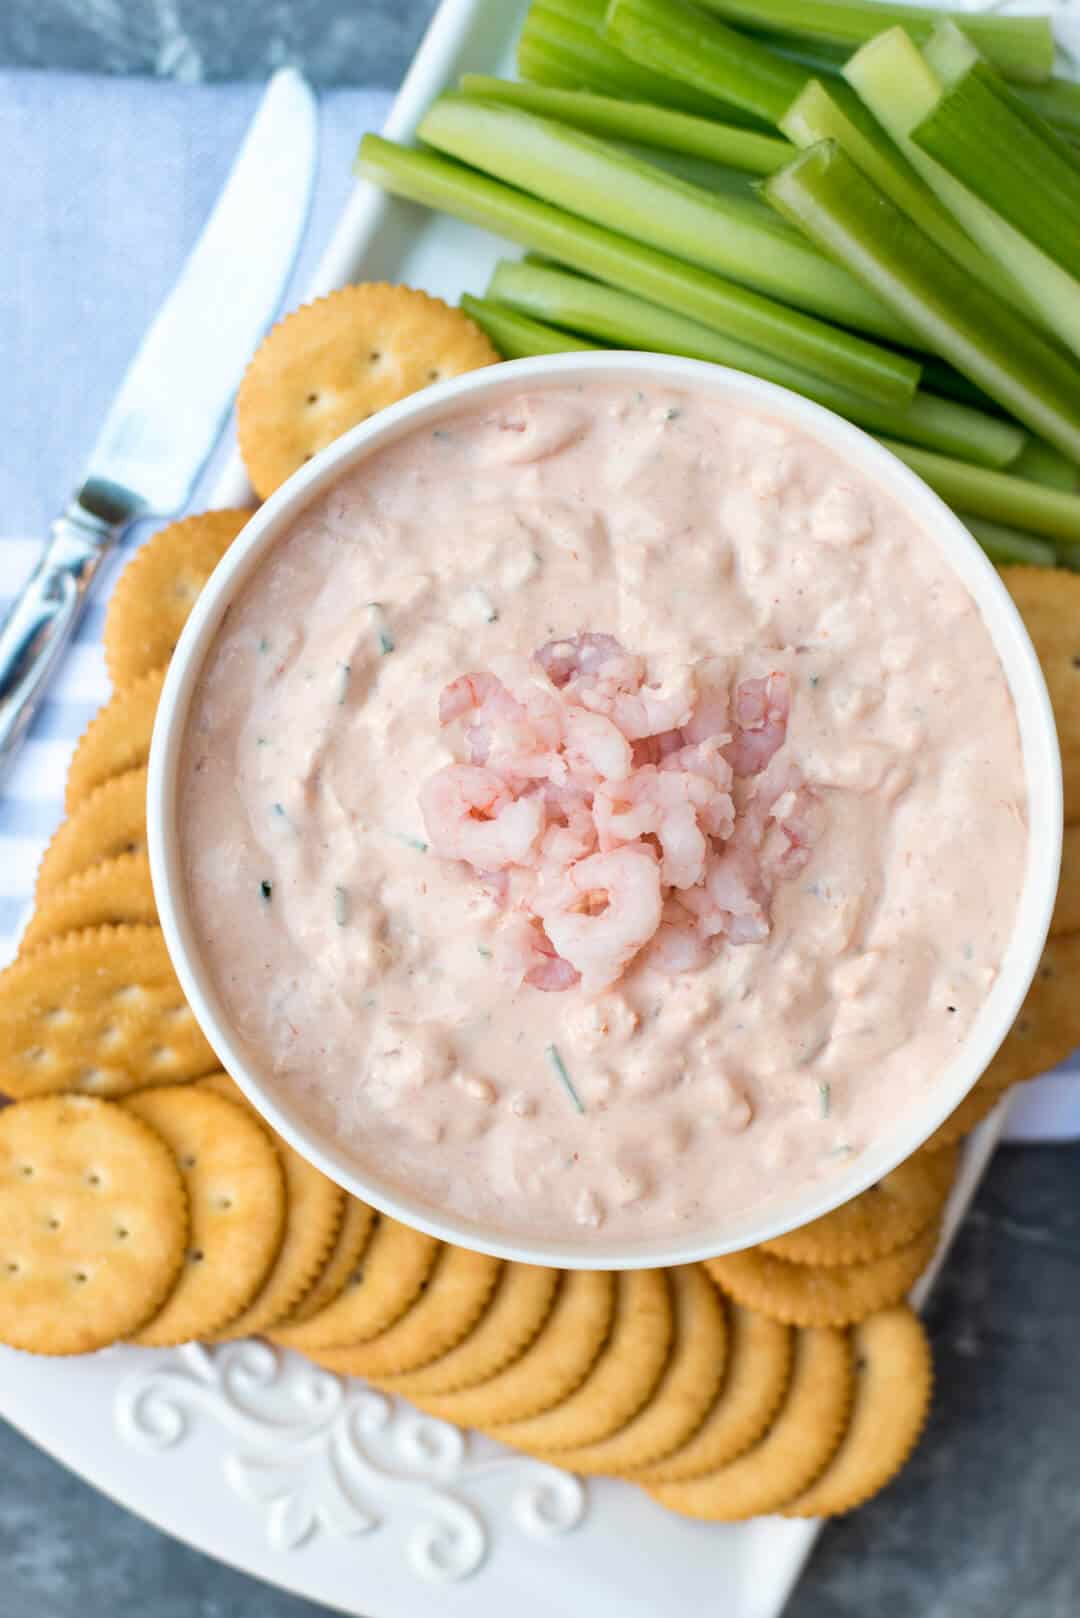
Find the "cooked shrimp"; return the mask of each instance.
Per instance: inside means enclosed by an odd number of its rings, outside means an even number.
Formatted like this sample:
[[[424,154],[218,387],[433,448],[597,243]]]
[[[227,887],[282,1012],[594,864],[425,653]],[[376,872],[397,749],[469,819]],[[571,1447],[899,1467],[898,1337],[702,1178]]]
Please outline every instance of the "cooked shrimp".
[[[568,638],[549,641],[537,650],[534,658],[557,689],[562,689],[573,679],[591,680],[601,675],[617,684],[624,682],[629,690],[640,684],[643,671],[642,661],[626,652],[617,639],[609,634],[595,633],[582,633]]]
[[[724,749],[725,756],[738,776],[754,775],[763,771],[785,740],[790,707],[790,681],[785,673],[772,673],[767,678],[746,680],[736,690],[734,707],[735,733],[733,739]]]
[[[632,767],[632,751],[629,741],[619,728],[604,716],[578,707],[569,707],[566,712],[565,727],[565,756],[572,771],[584,771],[612,782],[620,782],[626,779]]]
[[[650,850],[643,845],[629,845],[610,853],[593,855],[569,868],[554,894],[538,899],[537,907],[547,934],[559,955],[580,972],[583,992],[592,996],[612,985],[633,957],[657,930],[662,912],[660,869]]]
[[[494,961],[496,967],[512,984],[519,985],[523,982],[546,992],[559,992],[573,987],[579,980],[579,973],[570,963],[559,956],[540,924],[519,912],[507,918],[495,936]]]
[[[453,763],[437,771],[422,785],[419,804],[434,852],[446,857],[464,860],[480,870],[496,870],[525,860],[537,844],[544,822],[543,800],[535,794],[514,799],[502,777],[487,768]]]

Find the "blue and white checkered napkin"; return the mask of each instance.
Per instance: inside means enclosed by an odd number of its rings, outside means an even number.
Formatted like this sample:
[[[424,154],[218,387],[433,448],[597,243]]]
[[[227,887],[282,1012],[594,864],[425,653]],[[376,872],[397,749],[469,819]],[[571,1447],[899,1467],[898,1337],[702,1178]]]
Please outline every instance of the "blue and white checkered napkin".
[[[36,559],[41,538],[73,488],[106,409],[140,337],[169,289],[226,176],[262,89],[258,85],[213,87],[3,71],[0,75],[0,150],[13,155],[0,190],[0,354],[4,361],[4,399],[0,422],[0,612],[4,611]],[[101,646],[105,602],[120,569],[143,534],[136,532],[104,577],[0,800],[0,964],[11,956],[29,907],[38,860],[61,815],[66,769],[74,744],[109,693]],[[321,98],[321,171],[307,240],[285,307],[298,302],[348,195],[352,157],[361,133],[381,124],[389,105],[386,91],[334,91]],[[1029,1088],[1014,1124],[1029,1139],[1080,1134],[1079,1071]],[[206,506],[228,444],[224,444],[195,491],[192,510]]]

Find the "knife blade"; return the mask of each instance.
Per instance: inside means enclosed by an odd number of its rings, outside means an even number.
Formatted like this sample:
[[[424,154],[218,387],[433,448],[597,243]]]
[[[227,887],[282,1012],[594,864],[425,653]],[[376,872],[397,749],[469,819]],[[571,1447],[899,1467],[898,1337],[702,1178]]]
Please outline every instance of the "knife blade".
[[[110,408],[86,466],[82,484],[51,528],[48,545],[0,630],[0,781],[6,773],[85,604],[94,576],[129,524],[140,516],[171,514],[182,508],[223,427],[246,364],[278,306],[304,232],[316,166],[317,118],[313,93],[295,69],[281,69],[272,77],[221,193],[174,286],[142,340]]]

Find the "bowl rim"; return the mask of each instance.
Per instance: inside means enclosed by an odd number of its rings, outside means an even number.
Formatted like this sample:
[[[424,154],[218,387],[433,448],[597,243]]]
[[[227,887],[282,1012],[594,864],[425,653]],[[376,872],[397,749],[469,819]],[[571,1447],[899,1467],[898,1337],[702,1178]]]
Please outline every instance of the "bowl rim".
[[[784,388],[727,367],[675,356],[623,350],[568,353],[509,361],[439,383],[392,405],[340,437],[287,480],[253,515],[200,594],[169,663],[155,720],[149,762],[147,800],[148,849],[154,893],[166,945],[186,999],[218,1059],[259,1113],[294,1149],[347,1191],[382,1212],[431,1235],[500,1258],[569,1269],[628,1269],[687,1263],[756,1245],[819,1217],[866,1189],[921,1146],[971,1090],[1010,1028],[1036,971],[1050,923],[1057,888],[1062,832],[1062,777],[1056,729],[1042,670],[1022,620],[996,571],[958,517],[890,450],[833,412]],[[1013,700],[1022,747],[1029,833],[1026,870],[1014,924],[996,979],[959,1050],[920,1103],[902,1111],[897,1124],[829,1176],[790,1195],[775,1193],[713,1227],[619,1241],[592,1232],[576,1243],[544,1236],[528,1237],[454,1214],[365,1168],[319,1130],[261,1074],[231,1026],[199,952],[187,908],[177,823],[177,772],[191,697],[227,605],[301,511],[360,461],[417,428],[498,395],[580,382],[631,382],[634,377],[734,400],[812,436],[891,494],[928,533],[974,599],[997,651]]]

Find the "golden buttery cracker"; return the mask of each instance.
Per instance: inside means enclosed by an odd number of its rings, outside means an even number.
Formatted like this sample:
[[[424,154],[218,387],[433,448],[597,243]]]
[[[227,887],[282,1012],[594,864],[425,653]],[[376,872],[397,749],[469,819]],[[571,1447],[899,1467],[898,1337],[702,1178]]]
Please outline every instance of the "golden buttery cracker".
[[[455,1246],[443,1245],[437,1253],[435,1264],[416,1301],[395,1323],[369,1341],[349,1347],[308,1352],[317,1363],[337,1373],[375,1378],[407,1372],[431,1363],[466,1337],[490,1298],[500,1267],[499,1260]],[[287,1327],[285,1333],[271,1333],[271,1341],[287,1344]]]
[[[796,1335],[792,1375],[787,1395],[770,1427],[755,1445],[725,1466],[698,1478],[650,1486],[648,1493],[662,1505],[681,1514],[710,1521],[739,1521],[773,1512],[802,1493],[821,1475],[840,1445],[849,1415],[853,1388],[852,1351],[849,1333],[829,1328],[802,1328]]]
[[[19,1102],[0,1111],[0,1342],[47,1356],[91,1352],[137,1330],[160,1307],[181,1268],[188,1232],[188,1207],[183,1180],[170,1149],[151,1128],[116,1105],[94,1098],[64,1095]]]
[[[940,1215],[955,1176],[956,1152],[943,1151],[931,1153],[919,1151],[859,1195],[829,1213],[797,1229],[761,1244],[764,1250],[790,1262],[824,1266],[863,1263],[883,1256],[913,1239]]]
[[[317,1314],[340,1294],[359,1266],[374,1229],[375,1214],[371,1207],[354,1197],[347,1195],[345,1210],[337,1236],[323,1267],[309,1289],[283,1319],[282,1325],[306,1320]]]
[[[109,925],[156,925],[158,920],[148,858],[144,852],[119,855],[76,873],[44,896],[29,920],[20,944],[20,953],[25,954],[47,942],[84,929]]]
[[[184,1265],[162,1309],[129,1339],[143,1346],[163,1347],[205,1337],[219,1330],[248,1304],[261,1285],[280,1248],[285,1216],[285,1185],[278,1153],[258,1123],[240,1107],[198,1086],[184,1085],[143,1092],[125,1101],[125,1108],[157,1132],[172,1151],[185,1182],[190,1212],[190,1231]]]
[[[298,468],[341,435],[381,409],[437,381],[498,362],[501,357],[476,325],[462,312],[421,291],[402,286],[368,283],[344,287],[291,313],[269,332],[249,365],[238,394],[237,419],[240,450],[253,487],[264,500]]]
[[[789,1326],[735,1304],[727,1304],[728,1342],[724,1370],[714,1397],[702,1420],[677,1449],[632,1473],[632,1480],[646,1485],[682,1481],[716,1471],[755,1444],[769,1426],[785,1395],[790,1380],[795,1333]]]
[[[82,930],[51,941],[20,957],[0,973],[0,1090],[18,1099],[72,1089],[101,1096],[118,1096],[156,1085],[196,1078],[214,1069],[215,1058],[182,995],[158,926],[112,926]]]
[[[549,1316],[523,1355],[484,1382],[450,1394],[409,1396],[429,1413],[458,1424],[488,1428],[537,1415],[561,1403],[584,1382],[609,1334],[614,1314],[615,1276],[609,1271],[565,1271]]]
[[[531,1417],[505,1423],[484,1422],[487,1432],[507,1443],[559,1459],[559,1452],[570,1447],[601,1442],[627,1423],[653,1394],[666,1364],[672,1336],[671,1294],[664,1270],[619,1271],[615,1278],[615,1308],[609,1338],[583,1382],[559,1403]]]
[[[902,1299],[928,1264],[936,1246],[938,1230],[936,1222],[903,1246],[868,1262],[829,1266],[792,1263],[758,1247],[706,1260],[706,1268],[720,1287],[742,1304],[790,1324],[806,1327],[846,1326]]]
[[[459,1344],[422,1369],[380,1378],[380,1386],[412,1398],[452,1393],[486,1382],[522,1356],[537,1336],[551,1312],[561,1274],[559,1270],[508,1261],[502,1268],[489,1301],[471,1331]]]
[[[855,1382],[851,1417],[840,1446],[822,1474],[807,1490],[783,1507],[783,1515],[803,1517],[835,1516],[856,1508],[885,1486],[905,1464],[925,1425],[932,1389],[932,1361],[926,1334],[917,1316],[905,1305],[874,1314],[854,1328]]]
[[[401,1318],[419,1295],[434,1266],[441,1244],[434,1238],[381,1214],[360,1264],[340,1294],[315,1316],[291,1325],[281,1325],[274,1341],[305,1352],[351,1347],[374,1339]]]
[[[701,1425],[714,1400],[724,1369],[727,1344],[727,1331],[723,1307],[718,1291],[698,1264],[691,1264],[668,1270],[673,1316],[673,1339],[661,1377],[646,1402],[634,1415],[605,1438],[562,1448],[550,1458],[563,1467],[581,1473],[611,1475],[626,1474],[680,1448]]]
[[[1080,822],[1080,576],[1058,569],[1016,566],[1001,569],[1001,576],[1022,617],[1036,651],[1045,678],[1057,726],[1062,760],[1066,823]]]
[[[112,778],[98,786],[58,828],[46,849],[39,868],[35,896],[39,905],[72,877],[101,862],[126,854],[146,854],[146,811],[147,769],[142,767]]]
[[[70,815],[102,783],[129,770],[142,768],[148,762],[154,721],[166,670],[161,667],[152,670],[128,686],[116,691],[91,722],[78,743],[69,766],[65,795],[65,810]]]
[[[124,688],[167,664],[198,595],[222,557],[252,515],[249,510],[227,509],[194,515],[167,525],[143,545],[122,573],[108,605],[104,630],[104,647],[107,670],[115,688]]]

